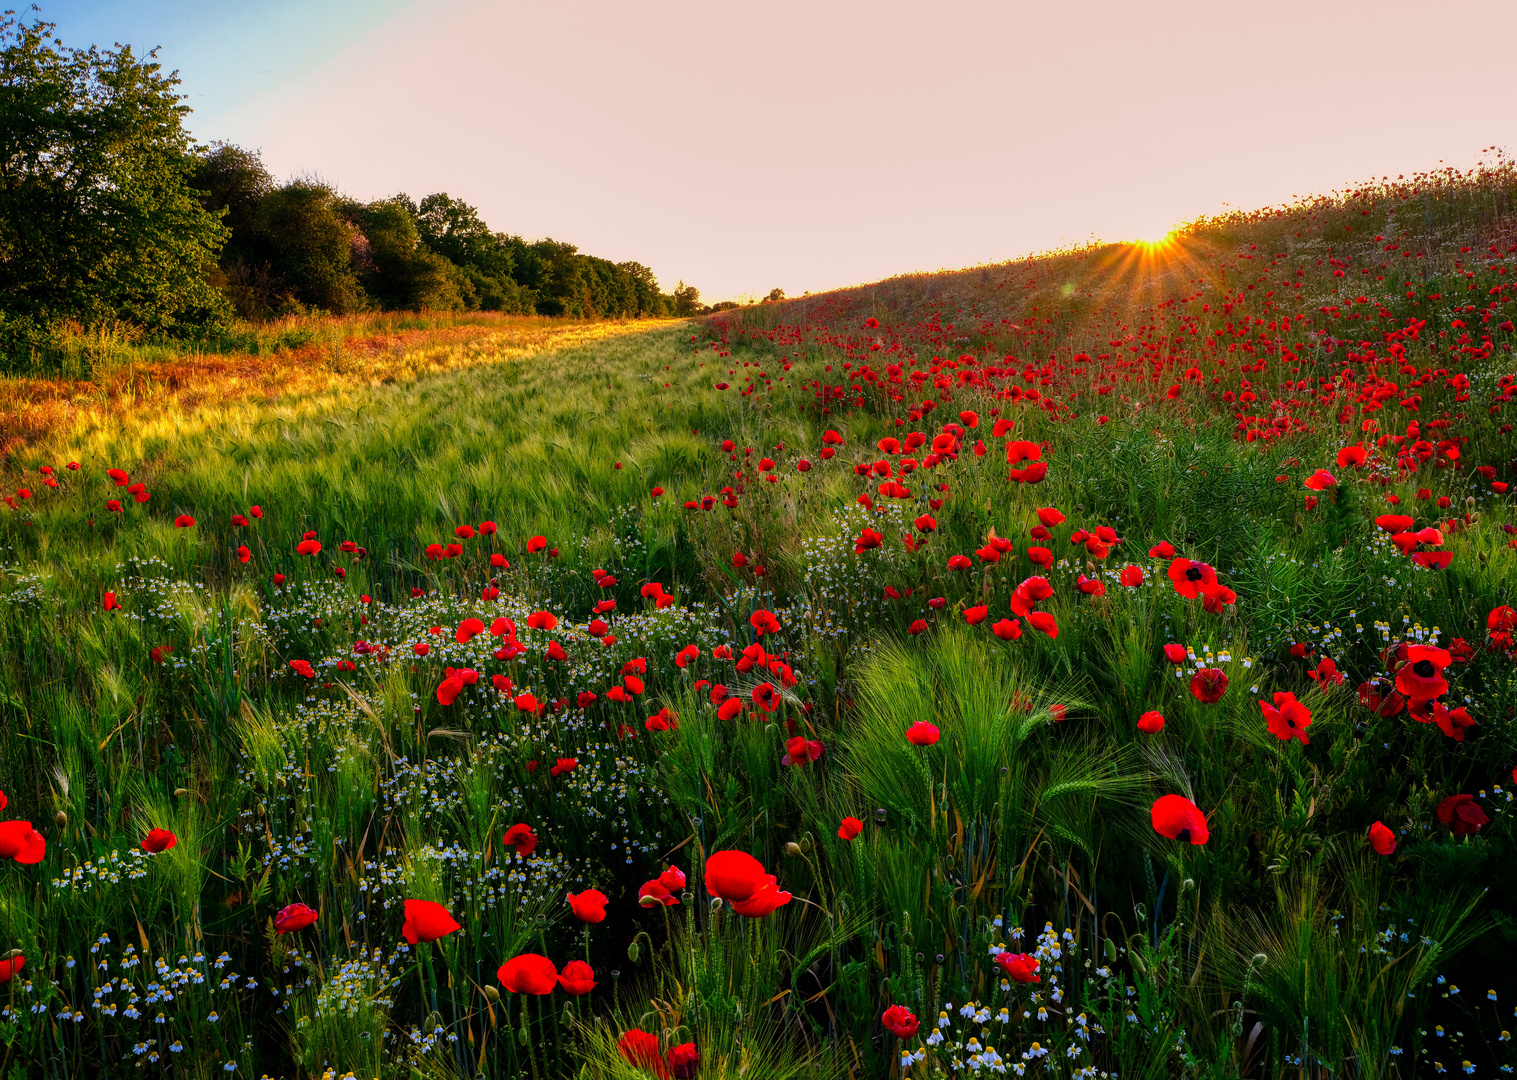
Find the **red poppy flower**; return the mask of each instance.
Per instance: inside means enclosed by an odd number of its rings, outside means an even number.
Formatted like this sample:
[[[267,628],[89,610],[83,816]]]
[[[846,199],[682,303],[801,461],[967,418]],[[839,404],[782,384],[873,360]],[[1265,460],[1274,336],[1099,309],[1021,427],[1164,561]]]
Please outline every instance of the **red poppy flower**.
[[[125,471],[118,469],[111,469],[107,471],[108,477],[118,486],[127,486],[129,480],[129,476]]]
[[[1271,734],[1284,741],[1299,739],[1303,745],[1310,745],[1305,729],[1312,723],[1311,713],[1305,705],[1298,701],[1293,693],[1278,692],[1273,695],[1273,706],[1260,700],[1259,704],[1267,722],[1267,727]]]
[[[464,688],[464,682],[456,676],[449,676],[440,683],[436,692],[436,698],[439,704],[446,706],[452,705]]]
[[[301,540],[296,547],[297,553],[304,555],[315,555],[320,553],[322,546],[318,539],[311,538]]]
[[[1227,675],[1219,669],[1209,668],[1197,671],[1190,681],[1190,689],[1194,697],[1203,703],[1212,704],[1220,700],[1226,690],[1228,683]]]
[[[657,1036],[635,1028],[622,1033],[617,1042],[617,1048],[621,1057],[633,1066],[647,1069],[659,1077],[668,1077],[668,1072],[659,1051],[659,1040]]]
[[[1166,660],[1173,664],[1179,664],[1184,662],[1187,657],[1187,651],[1184,646],[1174,643],[1168,643],[1163,648],[1163,652]]]
[[[1033,484],[1039,483],[1047,477],[1048,467],[1047,462],[1035,461],[1024,469],[1013,469],[1009,471],[1008,480],[1014,482]]]
[[[1058,637],[1059,629],[1054,616],[1045,612],[1038,612],[1034,611],[1027,615],[1028,624],[1034,628],[1043,632],[1052,639]]]
[[[650,908],[656,906],[672,906],[679,903],[678,899],[674,897],[671,890],[663,884],[660,879],[653,879],[644,883],[638,894],[638,903],[645,908]]]
[[[1442,702],[1421,700],[1413,700],[1408,707],[1408,713],[1413,719],[1423,723],[1435,723],[1445,735],[1457,741],[1463,741],[1466,727],[1474,726],[1476,722],[1463,706],[1450,710]]]
[[[543,996],[550,995],[558,984],[559,974],[554,964],[544,956],[527,952],[512,958],[500,966],[497,973],[498,979],[508,992]]]
[[[773,713],[780,703],[781,699],[779,694],[775,687],[769,682],[763,682],[754,687],[751,696],[754,704],[768,713]]]
[[[1442,675],[1443,671],[1453,660],[1446,650],[1432,646],[1414,645],[1407,648],[1404,656],[1396,656],[1402,663],[1395,673],[1396,689],[1410,699],[1431,699],[1444,695],[1448,690],[1448,685]]]
[[[824,746],[822,742],[815,740],[808,740],[803,736],[798,735],[787,740],[787,759],[790,764],[800,766],[816,760],[824,753]]]
[[[597,889],[588,889],[576,894],[571,892],[566,895],[574,917],[585,923],[599,923],[605,920],[608,898]]]
[[[1164,727],[1164,718],[1161,713],[1152,710],[1143,713],[1137,723],[1138,730],[1146,734],[1157,734]]]
[[[1077,588],[1083,595],[1092,596],[1101,596],[1105,594],[1105,584],[1097,578],[1087,578],[1084,574],[1080,574],[1077,581]]]
[[[529,615],[526,620],[526,624],[529,628],[537,630],[550,631],[557,627],[559,621],[556,616],[546,611],[538,611]]]
[[[1305,487],[1315,491],[1321,491],[1336,484],[1335,478],[1329,473],[1321,469],[1316,469],[1314,473],[1303,481]]]
[[[1149,550],[1150,557],[1161,558],[1173,558],[1175,554],[1175,550],[1172,544],[1166,541],[1162,541]]]
[[[837,835],[842,839],[850,842],[860,835],[864,823],[859,819],[848,815],[842,819]]]
[[[428,643],[422,642],[412,644],[412,649],[414,654],[419,657],[424,657],[430,652],[430,647]]]
[[[102,607],[106,611],[110,611],[122,608],[113,591],[106,591],[103,595]]]
[[[935,744],[940,739],[940,730],[934,725],[920,721],[912,724],[906,733],[908,741],[917,746],[926,746]]]
[[[458,626],[455,633],[455,640],[460,644],[465,643],[478,634],[484,632],[485,626],[481,620],[476,618],[466,618]]]
[[[1450,825],[1454,836],[1461,837],[1477,831],[1490,821],[1483,809],[1473,802],[1473,796],[1466,794],[1458,794],[1444,799],[1437,808],[1436,815],[1440,822]]]
[[[1119,580],[1122,585],[1128,587],[1136,587],[1142,585],[1144,581],[1144,576],[1140,567],[1130,564],[1121,571]]]
[[[855,542],[855,553],[860,554],[866,550],[878,548],[884,543],[884,535],[870,528],[865,527]]]
[[[1019,616],[1026,617],[1031,613],[1033,605],[1051,597],[1054,591],[1046,579],[1040,576],[1032,576],[1020,583],[1014,591],[1010,603],[1011,612]]]
[[[713,853],[706,861],[704,880],[708,892],[712,895],[734,903],[746,900],[774,882],[757,859],[746,853],[730,850]]]
[[[718,707],[717,714],[719,719],[725,721],[731,720],[740,714],[743,709],[743,700],[734,696],[725,698]]]
[[[143,851],[156,854],[173,847],[177,845],[177,837],[172,831],[156,828],[149,832],[145,839],[141,842],[140,846]]]
[[[1369,827],[1368,840],[1373,850],[1378,854],[1384,856],[1390,855],[1396,850],[1397,844],[1394,832],[1378,820]]]
[[[10,858],[21,864],[34,864],[39,862],[45,857],[46,847],[45,838],[26,821],[0,821],[0,859]]]
[[[1389,680],[1378,678],[1360,685],[1357,690],[1359,701],[1364,707],[1375,710],[1383,717],[1392,717],[1401,712],[1405,705],[1405,698],[1396,691]]]
[[[1367,459],[1367,452],[1362,443],[1341,448],[1338,452],[1336,459],[1337,465],[1341,468],[1352,466],[1362,466]]]
[[[539,535],[530,538],[527,542],[527,549],[528,553],[534,553],[542,551],[548,546],[545,536]]]
[[[1023,984],[1039,983],[1041,980],[1037,972],[1039,965],[1038,959],[1028,954],[1012,954],[1008,952],[1000,952],[995,957],[995,961],[1010,979]]]
[[[1045,569],[1051,567],[1053,562],[1053,552],[1046,547],[1034,546],[1027,549],[1027,556],[1030,562]]]
[[[1487,618],[1487,628],[1491,633],[1510,632],[1517,629],[1517,611],[1505,604],[1492,609]]]
[[[506,846],[514,847],[517,854],[524,857],[530,855],[538,843],[538,837],[529,826],[523,823],[519,823],[512,826],[504,833],[503,842]]]
[[[566,964],[558,976],[558,984],[571,996],[582,996],[593,990],[596,984],[593,970],[586,961],[574,960]]]
[[[1375,517],[1375,524],[1382,529],[1394,536],[1411,530],[1415,520],[1410,516],[1386,514]]]
[[[666,1058],[670,1076],[675,1080],[691,1080],[697,1075],[699,1067],[699,1054],[694,1042],[687,1042],[670,1048]]]
[[[1217,584],[1216,571],[1207,564],[1180,557],[1173,560],[1168,569],[1168,574],[1178,594],[1188,599],[1195,599],[1205,590]]]
[[[274,927],[277,934],[296,932],[312,925],[318,921],[318,912],[303,903],[293,903],[281,909],[274,917]]]
[[[432,901],[407,899],[404,905],[405,917],[402,928],[402,934],[406,941],[412,944],[431,942],[451,934],[462,928],[453,918],[442,904]]]
[[[963,615],[967,624],[972,626],[977,625],[985,620],[988,615],[988,607],[983,605],[978,605],[964,610]]]
[[[1323,657],[1315,668],[1307,671],[1308,677],[1325,687],[1329,685],[1341,685],[1344,677],[1342,672],[1337,670],[1335,661],[1328,657]]]
[[[1006,641],[1019,639],[1022,632],[1020,622],[1012,619],[1002,619],[993,624],[991,628],[996,637]]]
[[[917,636],[926,632],[928,625],[925,620],[919,618],[913,621],[908,627],[908,633],[913,636]]]
[[[561,774],[572,773],[577,767],[577,758],[570,758],[558,757],[554,765],[550,767],[550,775],[555,777]],[[521,703],[518,698],[518,705]]]
[[[26,961],[24,956],[17,956],[8,960],[0,961],[0,985],[7,984],[24,968]]]
[[[315,672],[312,666],[308,661],[302,660],[291,660],[289,665],[296,673],[306,678],[311,679],[315,678]]]
[[[772,612],[760,609],[753,612],[750,616],[750,624],[760,636],[778,632],[780,628],[780,624]]]
[[[919,1022],[916,1016],[905,1007],[901,1005],[892,1005],[882,1014],[882,1022],[886,1028],[900,1039],[906,1039],[916,1034],[919,1027]]]
[[[1153,827],[1159,833],[1169,838],[1199,845],[1205,844],[1209,838],[1209,832],[1204,815],[1193,803],[1181,796],[1172,794],[1163,796],[1154,803],[1151,812]]]
[[[1052,507],[1038,508],[1035,512],[1041,524],[1046,528],[1051,528],[1063,523],[1066,519],[1062,512]]]

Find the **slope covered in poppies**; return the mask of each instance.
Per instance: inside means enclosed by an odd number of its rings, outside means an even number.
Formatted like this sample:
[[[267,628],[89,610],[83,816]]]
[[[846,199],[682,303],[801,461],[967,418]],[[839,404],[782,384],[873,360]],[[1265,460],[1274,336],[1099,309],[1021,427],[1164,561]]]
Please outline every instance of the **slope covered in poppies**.
[[[1516,174],[1501,162],[1189,226],[1164,245],[1101,247],[737,310],[710,320],[544,340],[526,354],[476,346],[432,364],[389,354],[376,378],[304,378],[271,402],[256,394],[58,419],[14,450],[4,536],[0,717],[7,730],[0,877],[0,1062],[69,1077],[87,1068],[256,1076],[1130,1076],[1425,1075],[1511,1066],[1514,739],[1517,522],[1511,507]]]

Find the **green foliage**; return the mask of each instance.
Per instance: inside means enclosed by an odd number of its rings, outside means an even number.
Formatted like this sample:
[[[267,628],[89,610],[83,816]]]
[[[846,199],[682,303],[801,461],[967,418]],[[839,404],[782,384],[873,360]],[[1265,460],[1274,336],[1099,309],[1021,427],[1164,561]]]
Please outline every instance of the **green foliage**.
[[[140,59],[126,46],[110,49],[65,49],[52,35],[53,25],[39,21],[27,25],[8,14],[0,22],[0,160],[4,162],[0,188],[0,330],[8,355],[29,352],[37,337],[62,321],[93,327],[123,321],[155,331],[179,333],[218,325],[228,315],[225,304],[203,275],[227,236],[225,230],[197,199],[189,183],[194,164],[175,75],[166,75],[152,58]]]

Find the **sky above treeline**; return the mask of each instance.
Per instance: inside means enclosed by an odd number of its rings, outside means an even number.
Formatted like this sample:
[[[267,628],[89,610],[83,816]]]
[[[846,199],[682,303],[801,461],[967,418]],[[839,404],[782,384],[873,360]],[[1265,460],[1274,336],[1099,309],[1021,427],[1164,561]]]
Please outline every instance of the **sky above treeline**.
[[[1198,214],[1272,205],[1384,175],[1477,164],[1486,148],[1517,149],[1517,68],[1504,53],[1517,31],[1517,5],[1508,0],[1277,0],[1269,5],[1095,0],[1074,4],[963,0],[920,2],[608,0],[41,0],[65,44],[159,46],[164,67],[180,70],[194,136],[259,149],[276,179],[315,174],[357,199],[445,191],[476,205],[493,228],[533,239],[547,235],[608,259],[649,264],[666,291],[683,279],[710,301],[761,296],[777,286],[791,296],[913,272],[993,263],[1088,240],[1152,239]]]

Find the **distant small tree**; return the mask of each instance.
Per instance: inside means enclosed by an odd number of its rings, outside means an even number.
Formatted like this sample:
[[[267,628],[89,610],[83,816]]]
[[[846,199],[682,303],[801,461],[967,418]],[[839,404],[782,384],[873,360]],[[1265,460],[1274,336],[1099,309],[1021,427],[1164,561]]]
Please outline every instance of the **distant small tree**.
[[[783,289],[779,288],[774,288],[769,292],[765,298],[765,302],[775,302],[785,300],[785,293]]]
[[[690,317],[701,313],[700,294],[698,289],[694,286],[688,286],[681,280],[672,293],[674,304],[674,314],[679,317]]]
[[[141,59],[127,45],[107,50],[66,48],[54,35],[55,25],[38,20],[28,25],[9,14],[0,17],[0,317],[42,325],[67,318],[90,326],[123,320],[156,330],[175,330],[216,324],[230,314],[224,298],[206,279],[228,231],[199,201],[188,180],[195,167],[176,75],[163,73],[152,52]]]

